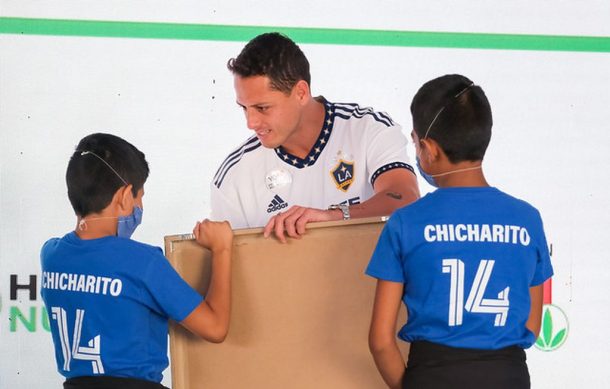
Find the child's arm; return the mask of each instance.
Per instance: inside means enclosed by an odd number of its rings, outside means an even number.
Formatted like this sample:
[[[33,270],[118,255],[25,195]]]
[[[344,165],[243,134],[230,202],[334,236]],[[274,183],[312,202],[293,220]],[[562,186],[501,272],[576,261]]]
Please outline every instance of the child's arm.
[[[538,338],[541,325],[542,308],[543,296],[543,284],[529,288],[530,294],[530,298],[531,302],[530,313],[527,321],[526,326],[530,331],[534,333],[535,337]]]
[[[212,252],[212,274],[207,294],[203,302],[181,322],[185,328],[209,341],[218,343],[224,340],[228,331],[230,315],[231,295],[231,252],[233,235],[230,224],[226,222],[212,222],[206,219],[202,222],[197,222],[193,232],[198,243]]]
[[[401,384],[405,369],[405,363],[398,347],[396,339],[396,324],[398,312],[401,302],[404,285],[400,283],[382,280],[378,280],[369,335],[369,346],[378,369],[387,385],[391,388],[401,388]]]

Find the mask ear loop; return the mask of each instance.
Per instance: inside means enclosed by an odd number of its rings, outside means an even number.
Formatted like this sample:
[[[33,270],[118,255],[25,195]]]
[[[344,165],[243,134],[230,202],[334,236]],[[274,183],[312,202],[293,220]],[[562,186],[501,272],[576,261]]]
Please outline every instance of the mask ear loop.
[[[107,219],[116,219],[119,217],[110,216],[106,216],[108,217],[103,217],[85,218],[81,219],[78,224],[78,229],[81,231],[86,231],[88,228],[87,222],[92,220]]]
[[[432,127],[437,119],[444,110],[445,108],[445,106],[443,106],[437,113],[431,122],[429,126],[426,131],[424,136],[420,141],[428,138],[428,135]]]
[[[428,138],[428,135],[432,127],[440,115],[445,109],[447,105],[446,103],[440,110],[439,110],[433,119],[428,127],[422,140]],[[470,82],[472,83],[469,85],[454,96],[453,99],[456,99],[463,94],[474,85],[474,82]]]
[[[82,151],[80,155],[83,156],[89,154],[93,155],[94,156],[100,160],[113,171],[114,174],[126,185],[128,185],[127,181],[123,179],[113,167],[107,162],[102,158],[95,153],[91,151]]]

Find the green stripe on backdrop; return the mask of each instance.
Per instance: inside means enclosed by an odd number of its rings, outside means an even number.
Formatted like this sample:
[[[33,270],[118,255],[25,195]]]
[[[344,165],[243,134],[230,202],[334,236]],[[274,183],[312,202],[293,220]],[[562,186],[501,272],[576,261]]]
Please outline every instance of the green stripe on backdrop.
[[[591,52],[610,52],[610,37],[566,36],[505,34],[463,33],[398,31],[346,29],[260,26],[244,26],[135,22],[14,18],[0,16],[0,33],[7,34],[127,38],[222,41],[246,41],[263,32],[272,31],[283,32],[299,43],[347,45],[416,47],[483,49],[554,51]]]

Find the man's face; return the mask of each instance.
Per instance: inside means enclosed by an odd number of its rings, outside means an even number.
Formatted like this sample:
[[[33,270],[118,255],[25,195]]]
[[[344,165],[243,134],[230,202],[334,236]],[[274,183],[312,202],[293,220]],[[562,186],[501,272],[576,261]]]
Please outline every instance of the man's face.
[[[248,128],[254,131],[264,147],[275,148],[286,143],[296,131],[301,119],[301,101],[296,85],[290,94],[271,89],[268,77],[264,76],[241,77],[236,75],[234,79],[234,84],[237,104],[243,109],[246,119]]]

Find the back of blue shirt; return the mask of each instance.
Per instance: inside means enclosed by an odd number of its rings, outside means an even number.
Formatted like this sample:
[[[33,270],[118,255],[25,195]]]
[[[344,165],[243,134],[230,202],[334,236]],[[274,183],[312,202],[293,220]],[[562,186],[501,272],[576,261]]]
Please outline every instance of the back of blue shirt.
[[[540,284],[552,275],[549,253],[540,215],[535,208],[494,188],[485,187],[469,188],[441,188],[393,214],[383,231],[366,273],[379,279],[405,283],[403,300],[408,310],[408,322],[399,332],[399,338],[409,342],[424,340],[454,347],[485,349],[497,349],[513,345],[528,348],[535,340],[534,334],[525,327],[530,311],[529,288]]]
[[[72,231],[62,238],[53,238],[46,242],[41,251],[42,279],[41,294],[49,314],[56,358],[59,372],[67,378],[81,376],[104,375],[136,378],[157,382],[162,381],[162,371],[168,366],[167,351],[168,318],[180,322],[202,301],[202,297],[179,276],[162,254],[161,249],[131,240],[112,236],[90,240],[82,240]]]

